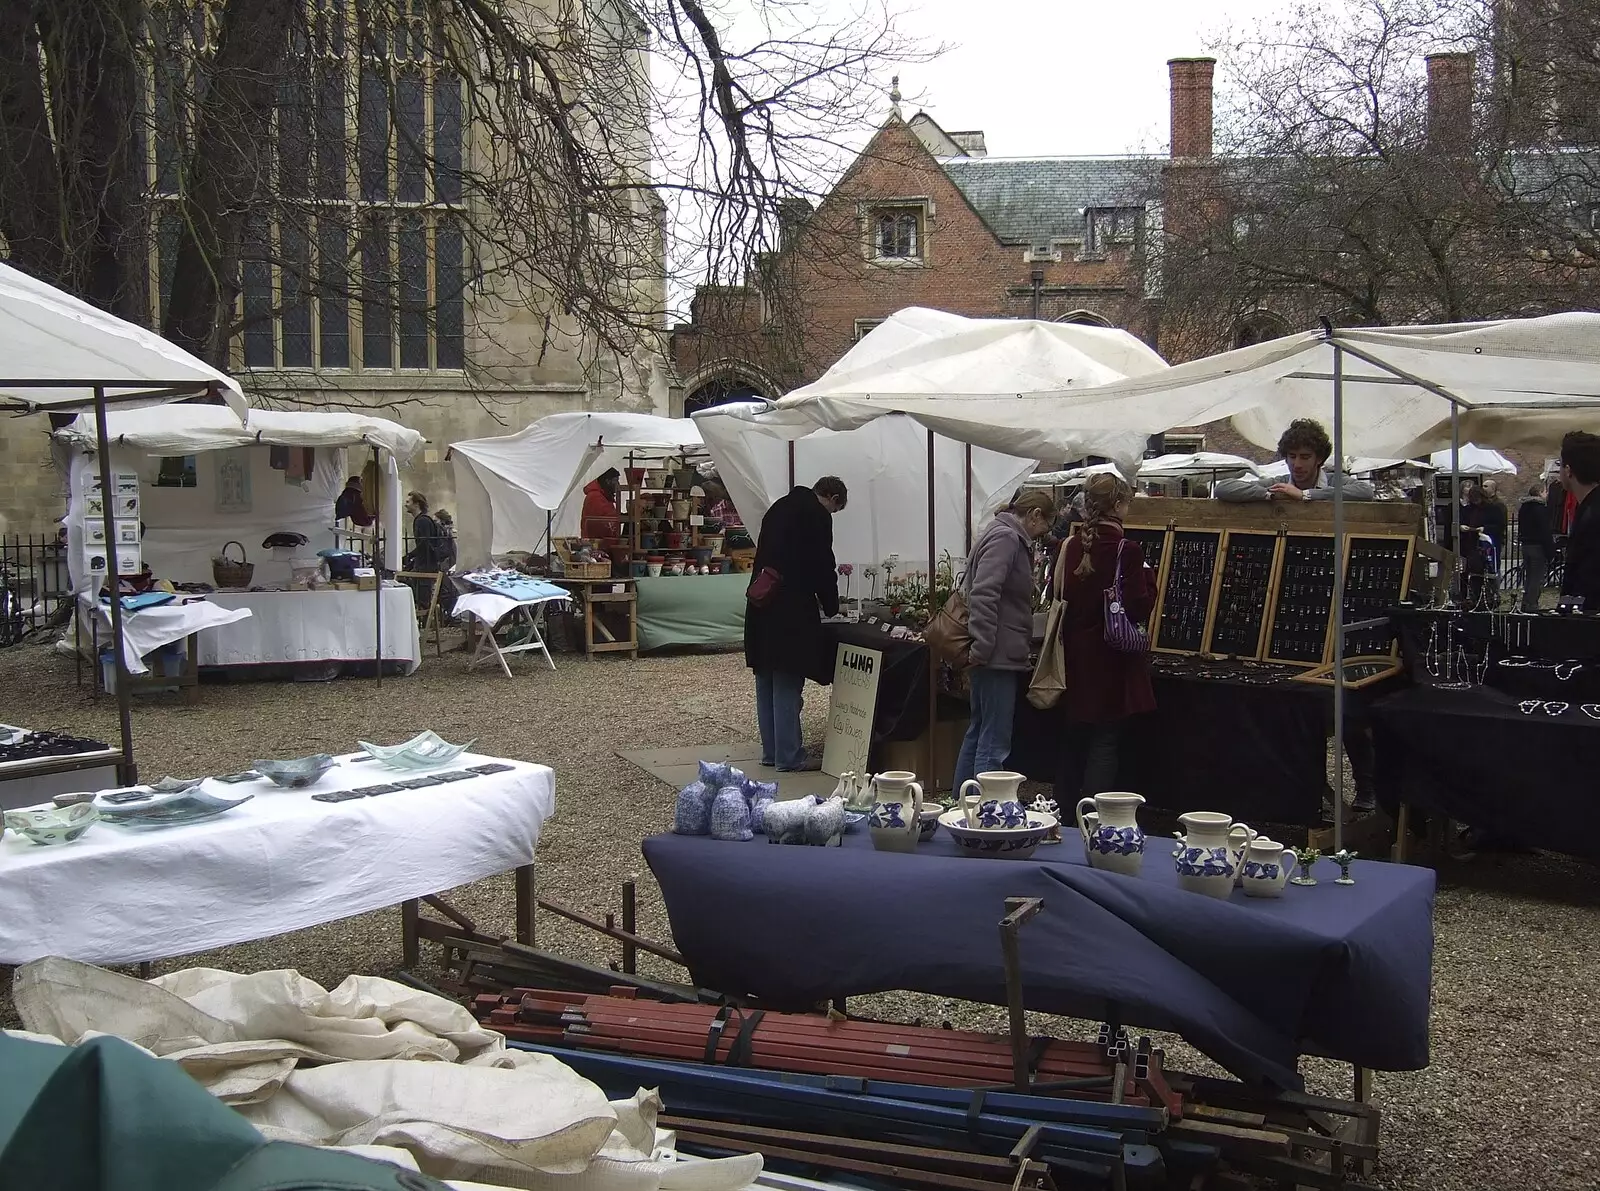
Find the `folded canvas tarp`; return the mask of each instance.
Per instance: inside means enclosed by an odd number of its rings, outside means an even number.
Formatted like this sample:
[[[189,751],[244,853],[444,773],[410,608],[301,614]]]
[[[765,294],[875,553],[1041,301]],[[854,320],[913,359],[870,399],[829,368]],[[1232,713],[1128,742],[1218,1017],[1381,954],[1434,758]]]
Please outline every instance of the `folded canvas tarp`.
[[[423,435],[391,420],[358,412],[323,410],[305,411],[249,410],[243,422],[219,406],[182,405],[113,412],[107,419],[107,441],[156,456],[180,456],[215,450],[254,445],[321,447],[374,446],[393,455],[401,466],[408,462],[425,441]],[[96,445],[96,426],[93,414],[84,414],[57,435],[64,441],[88,447]]]
[[[1460,409],[1460,437],[1523,451],[1548,451],[1568,428],[1600,428],[1600,314],[1571,313],[1482,323],[1304,332],[1174,367],[1103,380],[1090,368],[1070,385],[1044,385],[1022,376],[1013,393],[996,393],[994,380],[978,389],[976,376],[948,368],[947,356],[955,341],[911,343],[854,376],[827,377],[782,399],[765,418],[794,437],[818,427],[849,429],[886,414],[901,413],[940,433],[992,449],[1047,459],[1099,454],[1134,467],[1149,434],[1228,419],[1255,444],[1271,450],[1287,422],[1305,416],[1331,423],[1334,347],[1343,347],[1344,449],[1349,454],[1404,458],[1451,445],[1451,402],[1431,390],[1445,389]],[[973,328],[964,338],[997,333]]]
[[[549,415],[516,434],[454,443],[449,448],[456,482],[458,555],[463,565],[478,566],[507,551],[545,552],[547,525],[557,537],[579,534],[584,486],[606,471],[704,449],[700,433],[692,421],[638,413],[573,411]]]
[[[5,264],[0,264],[0,408],[32,410],[80,407],[94,403],[94,387],[101,387],[107,402],[160,401],[212,392],[223,399],[237,422],[249,407],[236,381],[150,331],[112,315]]]

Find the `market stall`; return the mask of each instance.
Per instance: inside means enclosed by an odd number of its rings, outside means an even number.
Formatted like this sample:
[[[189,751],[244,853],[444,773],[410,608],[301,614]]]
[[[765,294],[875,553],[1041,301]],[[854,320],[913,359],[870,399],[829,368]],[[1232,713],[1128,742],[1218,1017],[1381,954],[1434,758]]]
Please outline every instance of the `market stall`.
[[[398,468],[421,447],[422,435],[387,419],[347,412],[256,410],[243,427],[217,406],[180,406],[112,413],[107,421],[117,541],[108,548],[93,523],[103,498],[95,477],[99,428],[94,418],[82,418],[56,435],[66,450],[69,483],[68,554],[74,589],[86,598],[99,588],[106,564],[114,556],[118,574],[135,575],[142,569],[188,593],[205,592],[207,605],[250,614],[228,623],[202,623],[210,609],[176,603],[179,621],[186,605],[194,622],[166,625],[171,642],[197,633],[201,666],[239,666],[368,661],[378,657],[414,671],[421,654],[412,592],[402,585],[346,575],[341,583],[324,582],[319,551],[338,549],[349,537],[335,522],[334,505],[349,473],[360,471],[370,450],[381,474],[376,542],[366,544],[390,571],[399,569],[403,536]],[[269,547],[273,539],[296,544]]]
[[[0,964],[19,964],[51,954],[96,963],[132,963],[185,954],[284,933],[434,894],[512,869],[530,869],[542,824],[554,810],[554,774],[547,767],[463,752],[444,768],[462,777],[441,785],[436,774],[425,774],[409,788],[382,784],[403,776],[362,755],[347,755],[306,788],[282,789],[256,774],[243,781],[206,778],[199,792],[227,802],[250,797],[222,814],[158,831],[98,821],[69,846],[38,847],[10,831],[0,842],[0,898],[11,910],[0,923]],[[518,924],[520,939],[530,941],[531,893]],[[351,790],[379,788],[378,796],[348,796]]]
[[[0,267],[0,410],[25,414],[94,411],[102,428],[112,406],[148,406],[202,397],[225,406],[228,418],[241,425],[249,407],[238,385],[226,375],[151,332],[105,312],[6,265]],[[135,778],[128,676],[121,644],[123,631],[121,603],[113,602],[110,613],[113,666],[116,673],[120,740],[119,766],[125,781]],[[114,490],[107,439],[101,430],[97,443],[100,454],[98,477],[103,493]],[[104,502],[99,522],[105,541],[116,542],[115,507]],[[48,772],[61,772],[62,757],[45,760]],[[88,755],[82,766],[93,769],[103,762]],[[28,777],[32,761],[13,776]]]
[[[942,833],[908,856],[876,851],[864,832],[848,834],[841,848],[775,846],[663,834],[644,841],[644,855],[662,889],[677,946],[701,986],[756,996],[776,1008],[808,1006],[851,995],[903,989],[998,1004],[1007,1001],[1006,966],[994,927],[1009,899],[1040,897],[1044,905],[1019,942],[1020,979],[1028,1009],[1176,1031],[1208,1056],[1246,1079],[1298,1088],[1297,1056],[1310,1052],[1381,1070],[1417,1070],[1428,1064],[1434,875],[1424,868],[1357,862],[1353,887],[1332,884],[1337,868],[1323,860],[1315,888],[1293,888],[1280,899],[1210,898],[1179,889],[1172,864],[1159,864],[1153,847],[1137,880],[1089,867],[1075,830],[1023,861],[963,857]]]

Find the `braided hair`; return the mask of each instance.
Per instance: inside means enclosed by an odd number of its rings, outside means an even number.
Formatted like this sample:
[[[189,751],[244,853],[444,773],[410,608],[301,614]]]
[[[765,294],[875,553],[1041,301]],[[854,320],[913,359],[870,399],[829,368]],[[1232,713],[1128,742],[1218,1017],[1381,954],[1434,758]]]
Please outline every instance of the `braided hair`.
[[[1093,572],[1091,553],[1098,536],[1100,525],[1107,523],[1121,525],[1121,518],[1117,511],[1118,506],[1132,498],[1132,487],[1118,475],[1107,472],[1093,476],[1085,486],[1083,498],[1085,518],[1074,530],[1082,544],[1082,557],[1074,572],[1077,576],[1086,576]]]

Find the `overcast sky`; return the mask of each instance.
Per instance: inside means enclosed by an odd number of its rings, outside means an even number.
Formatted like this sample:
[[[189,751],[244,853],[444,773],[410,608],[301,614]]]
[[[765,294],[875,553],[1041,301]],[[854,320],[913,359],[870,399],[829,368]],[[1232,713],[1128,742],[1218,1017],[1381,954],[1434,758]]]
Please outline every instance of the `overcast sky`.
[[[904,33],[953,48],[933,63],[904,67],[901,80],[907,118],[920,106],[947,129],[983,129],[991,155],[1010,156],[1118,154],[1131,151],[1164,151],[1168,132],[1167,58],[1204,54],[1209,36],[1234,24],[1248,27],[1289,7],[1285,0],[998,0],[898,0],[906,14],[900,23]],[[849,0],[812,0],[819,8],[849,12]]]

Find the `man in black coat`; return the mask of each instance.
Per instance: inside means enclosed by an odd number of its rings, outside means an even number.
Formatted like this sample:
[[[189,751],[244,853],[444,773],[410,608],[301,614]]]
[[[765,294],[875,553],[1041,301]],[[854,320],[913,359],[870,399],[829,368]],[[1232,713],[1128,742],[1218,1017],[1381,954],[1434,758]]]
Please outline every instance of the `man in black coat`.
[[[1521,501],[1518,511],[1518,529],[1522,549],[1524,578],[1521,606],[1523,611],[1537,612],[1555,552],[1555,544],[1543,481],[1535,481]]]
[[[762,520],[753,569],[752,587],[774,583],[767,570],[776,573],[775,589],[761,605],[747,603],[745,623],[745,660],[755,673],[763,765],[791,772],[819,767],[807,759],[801,728],[802,693],[806,677],[821,683],[831,682],[833,658],[826,652],[821,616],[838,614],[838,583],[832,545],[831,516],[845,509],[848,490],[838,477],[826,476],[810,487],[798,486],[773,504]]]

